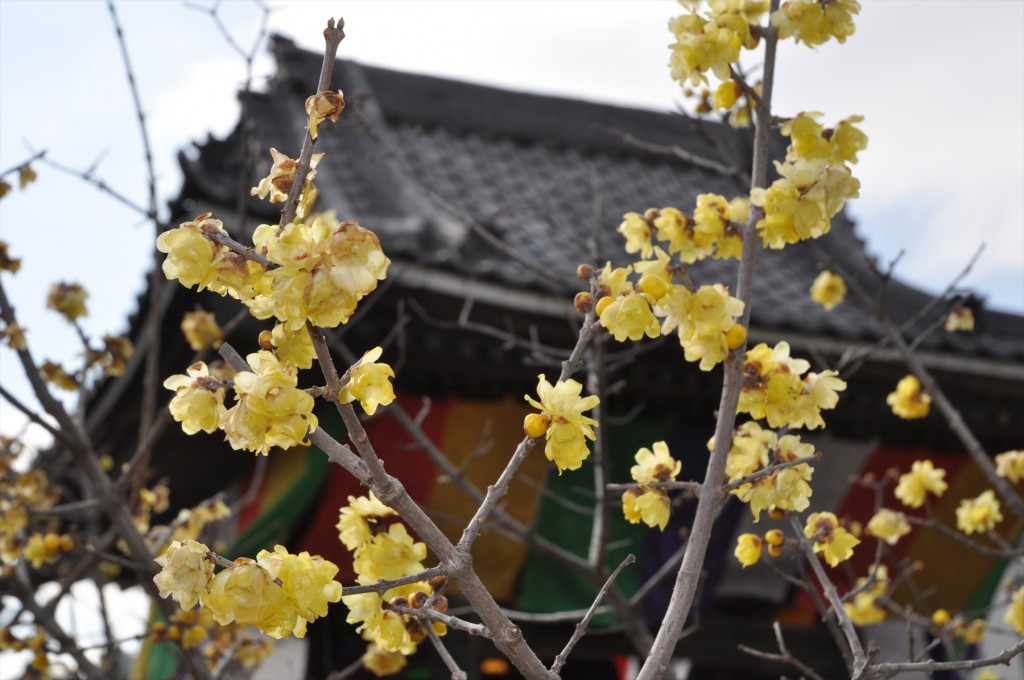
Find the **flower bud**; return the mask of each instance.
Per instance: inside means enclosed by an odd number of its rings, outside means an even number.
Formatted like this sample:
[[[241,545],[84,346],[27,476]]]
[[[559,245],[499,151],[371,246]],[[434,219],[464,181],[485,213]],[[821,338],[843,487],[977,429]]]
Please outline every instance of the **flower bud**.
[[[259,333],[258,342],[261,349],[269,351],[274,351],[274,346],[272,338],[272,331],[268,330],[264,330]]]
[[[747,330],[742,324],[734,324],[726,333],[727,344],[730,350],[734,350],[742,346],[747,337]]]
[[[586,314],[591,311],[593,304],[592,296],[589,292],[581,291],[574,296],[574,306],[577,311],[582,314]]]
[[[544,436],[548,429],[550,423],[548,419],[536,413],[531,413],[526,416],[524,420],[524,430],[527,435],[533,439],[537,439]]]
[[[442,595],[438,595],[435,599],[432,608],[436,611],[440,613],[446,613],[448,610],[448,601],[446,597]]]
[[[577,267],[576,274],[578,279],[585,281],[590,279],[593,275],[594,271],[592,266],[588,264],[581,264]]]
[[[785,543],[778,545],[768,545],[768,552],[770,556],[774,557],[778,557],[782,555],[785,549]]]
[[[944,627],[950,623],[951,617],[948,611],[944,609],[937,609],[932,615],[931,619],[933,624],[939,627]]]
[[[764,534],[765,541],[771,546],[780,546],[785,542],[785,534],[780,529],[773,529]]]
[[[420,609],[425,605],[428,598],[427,594],[422,591],[415,591],[410,597],[410,607],[414,609]]]

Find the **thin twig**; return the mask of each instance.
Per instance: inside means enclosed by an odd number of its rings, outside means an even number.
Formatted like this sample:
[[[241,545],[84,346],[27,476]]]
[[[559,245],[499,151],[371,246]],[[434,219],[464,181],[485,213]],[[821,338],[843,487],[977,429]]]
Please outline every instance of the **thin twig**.
[[[620,572],[627,566],[634,563],[636,559],[633,554],[629,554],[611,574],[596,596],[593,603],[583,618],[577,625],[572,636],[564,648],[556,657],[551,667],[551,671],[557,674],[565,664],[571,651],[585,634],[590,622],[595,614],[601,601],[605,596]]]
[[[779,653],[773,653],[757,650],[742,644],[737,646],[740,650],[755,657],[792,666],[801,672],[804,676],[813,680],[823,680],[825,679],[812,668],[792,655],[785,643],[779,622],[775,621],[773,626]]]

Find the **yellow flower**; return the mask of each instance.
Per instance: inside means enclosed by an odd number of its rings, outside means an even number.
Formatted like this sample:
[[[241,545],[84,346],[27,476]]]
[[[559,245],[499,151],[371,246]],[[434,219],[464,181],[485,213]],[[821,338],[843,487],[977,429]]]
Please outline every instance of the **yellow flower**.
[[[352,368],[349,382],[344,385],[340,391],[338,398],[341,403],[349,403],[355,400],[359,401],[362,408],[369,415],[373,415],[379,405],[387,405],[393,402],[395,396],[389,378],[394,378],[394,372],[388,364],[379,364],[375,363],[382,353],[382,348],[377,347],[365,353],[357,365]]]
[[[829,0],[823,3],[816,0],[787,0],[770,18],[771,25],[778,29],[780,40],[792,37],[798,43],[802,42],[809,47],[814,47],[822,44],[833,38],[842,43],[856,31],[852,16],[859,14],[860,8],[859,0]]]
[[[270,448],[276,446],[286,449],[298,445],[308,445],[306,433],[317,429],[318,419],[312,412],[314,401],[312,397],[296,387],[297,379],[294,369],[281,363],[275,355],[266,350],[248,355],[247,361],[254,372],[239,372],[233,377],[237,403],[220,417],[220,425],[225,431],[229,444],[236,449],[243,449],[263,454],[268,453]]]
[[[407,619],[397,613],[382,608],[383,602],[408,601],[418,592],[426,593],[432,590],[428,584],[421,582],[397,587],[386,591],[383,597],[376,593],[369,593],[342,596],[342,601],[350,610],[345,622],[352,624],[360,624],[355,630],[386,651],[397,652],[407,655],[415,651],[416,643],[412,638],[406,623]],[[358,580],[360,585],[372,584],[373,580],[361,575]]]
[[[224,626],[233,622],[243,625],[253,625],[276,639],[291,634],[296,627],[298,612],[283,588],[275,582],[273,577],[254,560],[242,557],[235,560],[232,566],[220,571],[210,584],[208,593],[201,595],[202,604],[209,608],[216,622]]]
[[[993,490],[986,490],[974,499],[963,499],[956,510],[957,524],[958,529],[968,535],[976,532],[981,533],[986,533],[994,529],[995,525],[1003,519],[999,502],[996,498]]]
[[[1024,586],[1020,586],[1012,595],[1010,604],[1004,618],[1005,622],[1009,625],[1021,635],[1024,636]]]
[[[385,278],[390,262],[383,252],[375,234],[352,221],[343,222],[333,229],[326,220],[317,218],[312,225],[288,224],[278,235],[278,227],[271,225],[261,225],[254,231],[253,242],[266,257],[279,266],[266,274],[260,285],[260,296],[245,301],[256,318],[264,319],[273,316],[294,332],[306,324],[307,319],[315,325],[327,328],[333,328],[348,321],[360,300],[375,289],[378,281]]]
[[[305,550],[297,555],[291,554],[281,545],[276,545],[273,553],[264,550],[257,554],[257,563],[266,570],[271,577],[280,581],[282,587],[289,598],[299,618],[294,631],[297,637],[303,637],[305,633],[305,623],[327,615],[328,604],[340,601],[342,593],[342,585],[333,579],[339,568],[331,562],[318,556],[310,556]]]
[[[741,93],[739,85],[734,81],[729,81],[721,83],[714,93],[713,102],[714,109],[731,109],[736,103]]]
[[[630,254],[639,252],[644,259],[650,258],[653,252],[653,248],[651,239],[652,235],[651,225],[645,220],[643,215],[635,212],[628,212],[623,216],[623,220],[616,230],[626,238],[625,251]]]
[[[996,473],[1000,476],[1008,479],[1014,483],[1019,482],[1024,476],[1024,450],[1015,450],[1002,453],[995,456],[996,468]]]
[[[47,308],[52,309],[64,316],[66,320],[73,321],[88,314],[86,302],[89,295],[79,283],[61,283],[53,284],[47,296]]]
[[[378,677],[382,677],[396,674],[407,665],[406,656],[399,652],[393,652],[385,650],[375,643],[371,643],[362,657],[363,666]]]
[[[945,322],[944,327],[947,332],[965,331],[973,331],[975,324],[973,313],[969,307],[960,306],[951,311],[947,317]]]
[[[361,546],[354,559],[353,568],[358,575],[368,579],[372,582],[382,579],[394,579],[418,573],[424,569],[422,563],[427,554],[425,543],[414,541],[403,524],[397,523],[391,525],[386,532],[380,532]]]
[[[273,204],[283,203],[287,198],[288,193],[293,185],[297,165],[295,160],[271,147],[270,152],[273,161],[271,170],[267,176],[261,179],[257,187],[253,187],[250,191],[250,195],[257,196],[261,199],[265,199],[269,196],[269,202]],[[320,153],[311,155],[310,168],[306,178],[306,182],[312,182],[316,175],[316,167],[324,154]]]
[[[696,232],[694,223],[676,208],[667,207],[652,212],[657,213],[653,220],[657,239],[663,242],[667,241],[669,245],[669,254],[677,254],[680,260],[687,264],[691,264],[712,254],[714,247],[714,241],[713,237]]]
[[[396,515],[396,512],[381,502],[371,493],[367,496],[358,497],[348,496],[349,505],[341,508],[339,512],[339,521],[336,527],[339,531],[339,540],[351,551],[357,550],[367,543],[372,538],[374,529],[383,526],[379,523],[381,518]]]
[[[25,329],[16,322],[7,324],[0,332],[0,338],[6,339],[8,346],[15,350],[22,350],[26,349]]]
[[[213,577],[213,563],[207,559],[209,548],[202,543],[192,540],[172,542],[163,554],[154,559],[161,567],[161,571],[153,579],[159,590],[160,597],[165,598],[169,596],[180,604],[183,609],[191,609],[207,591]]]
[[[727,288],[719,283],[712,286],[702,286],[688,298],[687,305],[690,323],[687,334],[681,324],[679,330],[679,338],[687,361],[699,361],[699,368],[703,371],[709,371],[716,365],[724,360],[729,352],[727,333],[735,324],[738,317],[742,315],[745,303],[731,296]]]
[[[769,452],[777,447],[777,436],[773,431],[762,429],[759,424],[754,421],[748,421],[739,427],[733,437],[732,444],[727,456],[726,467],[726,474],[730,483],[754,473],[769,464]],[[707,443],[709,451],[713,449],[714,438]]]
[[[4,241],[0,240],[0,271],[8,271],[14,274],[20,269],[21,263],[21,259],[11,257],[8,251],[9,245]]]
[[[703,244],[714,241],[713,257],[717,259],[740,258],[742,249],[742,237],[733,222],[746,222],[750,203],[744,198],[735,199],[728,203],[723,196],[714,194],[698,194],[694,217],[693,231],[695,239],[700,239]]]
[[[826,561],[830,566],[834,567],[852,556],[854,547],[860,543],[859,539],[840,526],[837,517],[832,513],[828,512],[812,513],[808,518],[805,525],[804,534],[806,538],[814,539],[813,547],[814,553],[822,553]]]
[[[541,415],[549,419],[551,424],[546,433],[547,440],[545,454],[549,461],[555,462],[560,473],[566,469],[574,470],[579,468],[584,460],[589,454],[585,439],[595,439],[593,427],[598,424],[596,420],[582,415],[584,411],[588,411],[599,405],[599,398],[593,395],[585,397],[580,396],[582,385],[575,380],[559,381],[553,386],[540,374],[537,391],[539,401],[526,394],[525,398],[532,406],[541,410]]]
[[[617,341],[622,342],[627,339],[635,341],[642,340],[645,336],[654,338],[659,336],[660,326],[652,311],[649,299],[645,294],[629,293],[614,299],[610,304],[602,307],[599,317],[601,325],[610,331]]]
[[[868,533],[884,541],[890,545],[895,545],[901,537],[909,533],[911,529],[904,513],[882,508],[869,521],[866,528]]]
[[[886,617],[886,611],[877,605],[877,599],[886,593],[889,583],[886,565],[879,565],[874,572],[874,579],[872,583],[854,596],[852,602],[844,602],[843,607],[851,622],[858,626],[867,626],[883,622]],[[866,583],[867,579],[861,577],[857,582],[856,587],[860,588]]]
[[[191,349],[195,351],[199,351],[209,348],[218,349],[223,341],[223,333],[213,314],[204,310],[196,310],[184,314],[181,324],[181,329]]]
[[[757,563],[761,557],[763,549],[763,541],[759,536],[750,533],[746,533],[739,536],[734,554],[737,559],[741,564],[745,568]]]
[[[320,92],[308,98],[305,104],[305,109],[309,118],[308,125],[308,132],[313,141],[317,139],[319,126],[326,118],[336,123],[346,104],[341,89],[337,93],[328,91]]]
[[[317,354],[305,325],[290,331],[284,324],[277,323],[271,331],[262,331],[260,335],[260,344],[263,349],[272,349],[282,362],[288,363],[299,369],[310,369]]]
[[[812,284],[811,291],[811,299],[824,306],[826,310],[830,311],[837,305],[842,302],[846,294],[847,290],[846,284],[842,277],[826,270],[821,272]]]
[[[930,460],[920,460],[913,463],[911,472],[901,475],[894,493],[897,498],[905,505],[912,508],[919,508],[924,504],[925,496],[929,492],[940,498],[948,486],[944,480],[945,470],[939,468],[935,468]]]
[[[957,632],[967,644],[977,644],[981,642],[987,631],[987,625],[984,619],[978,618],[971,621],[969,624],[963,625],[962,622],[958,626]]]
[[[711,70],[721,81],[729,80],[731,76],[729,70],[730,63],[737,61],[746,36],[724,27],[712,20],[705,19],[695,13],[691,13],[672,19],[669,24],[670,31],[674,34],[676,42],[670,46],[672,51],[669,65],[672,78],[683,84],[699,85],[708,81],[704,73]]]
[[[646,486],[656,482],[662,482],[675,479],[681,470],[681,462],[671,458],[667,445],[663,440],[652,444],[653,451],[642,447],[635,455],[636,464],[631,469],[631,477],[642,486]]]
[[[773,349],[762,343],[747,351],[744,366],[744,373],[747,379],[742,389],[737,413],[748,413],[755,418],[766,418],[770,427],[805,427],[812,429],[825,426],[819,411],[834,408],[838,401],[838,392],[846,389],[846,383],[837,377],[835,371],[825,371],[819,374],[810,372],[802,381],[800,377],[810,367],[807,361],[789,357],[789,344],[780,341]]]
[[[917,377],[913,375],[907,375],[899,381],[896,390],[888,395],[887,402],[892,408],[894,414],[904,419],[914,419],[923,418],[928,415],[932,399],[929,395],[921,390],[921,385]]]
[[[221,418],[226,411],[224,404],[225,392],[224,386],[217,380],[211,377],[207,365],[203,362],[198,362],[187,368],[187,375],[174,375],[164,380],[163,387],[176,392],[169,405],[169,409],[175,421],[180,422],[185,433],[191,435],[201,430],[208,433],[214,432],[219,426]]]
[[[135,348],[127,337],[103,335],[104,350],[99,362],[104,368],[104,374],[108,376],[118,376],[123,375],[127,362],[133,354]]]
[[[670,501],[663,491],[659,489],[651,490],[637,488],[624,491],[622,498],[624,516],[630,523],[635,524],[641,521],[648,526],[652,528],[656,526],[663,532],[670,518]]]
[[[45,380],[54,384],[64,390],[73,391],[79,389],[79,385],[75,377],[67,373],[62,366],[50,361],[45,361],[39,367],[41,373],[42,373]]]

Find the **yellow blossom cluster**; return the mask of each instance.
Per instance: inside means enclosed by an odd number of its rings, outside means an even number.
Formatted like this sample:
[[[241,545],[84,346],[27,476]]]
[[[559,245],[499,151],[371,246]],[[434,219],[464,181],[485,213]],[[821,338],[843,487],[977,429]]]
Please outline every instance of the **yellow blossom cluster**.
[[[854,547],[860,543],[859,539],[840,525],[838,519],[833,513],[828,512],[812,513],[807,519],[804,530],[805,537],[813,540],[813,549],[815,553],[822,553],[826,561],[830,566],[834,567],[852,556]]]
[[[741,49],[754,49],[759,41],[759,34],[750,28],[769,8],[769,2],[762,0],[709,0],[706,16],[700,14],[688,3],[681,2],[690,12],[670,20],[669,28],[676,40],[670,47],[672,51],[669,66],[673,78],[682,84],[688,82],[694,85],[708,82],[705,73],[711,72],[722,81],[730,80],[730,65],[738,60]]]
[[[644,260],[651,259],[654,253],[655,241],[665,244],[668,254],[677,256],[682,263],[689,264],[710,257],[717,259],[740,259],[742,248],[741,226],[749,219],[750,202],[746,197],[735,198],[731,201],[718,194],[699,194],[692,219],[674,207],[650,208],[643,213],[627,212],[617,230],[626,240],[626,253],[639,253]]]
[[[735,320],[743,314],[744,304],[730,295],[728,289],[720,284],[702,286],[693,291],[688,285],[674,283],[675,269],[670,262],[670,256],[656,245],[650,251],[655,258],[638,262],[633,266],[613,269],[610,263],[599,273],[600,298],[595,308],[600,322],[619,342],[676,333],[687,361],[698,362],[701,370],[708,371],[725,359],[729,352],[742,344],[746,337],[746,329]],[[635,285],[627,278],[635,270],[640,276]]]
[[[1003,519],[1000,509],[1000,505],[993,490],[986,490],[975,498],[962,500],[956,510],[957,528],[968,535],[975,533],[986,533],[992,531],[997,523]]]
[[[751,192],[751,202],[764,209],[764,216],[756,226],[766,248],[781,249],[787,244],[820,237],[829,231],[831,218],[841,211],[846,201],[859,195],[859,181],[853,177],[847,163],[857,163],[857,153],[867,146],[867,137],[855,125],[864,119],[860,116],[852,116],[840,122],[835,128],[826,129],[816,121],[821,114],[813,112],[800,114],[782,126],[782,133],[792,139],[784,162],[775,162],[776,170],[781,177],[766,189],[756,188]]]
[[[887,395],[887,402],[891,407],[894,414],[904,419],[917,419],[926,417],[930,410],[931,396],[922,390],[920,382],[917,377],[911,374],[906,376],[900,380],[895,391]]]
[[[255,669],[273,650],[273,641],[261,634],[254,634],[251,628],[235,624],[219,625],[209,608],[202,607],[191,610],[179,610],[170,616],[168,623],[156,622],[152,625],[149,639],[153,642],[173,641],[186,650],[198,649],[210,670],[215,671],[230,659],[246,670]]]
[[[250,194],[266,200],[272,204],[284,203],[294,182],[297,166],[296,161],[274,148],[270,148],[270,153],[273,161],[271,169],[266,177],[262,178],[258,185],[250,190]],[[300,219],[304,218],[309,208],[315,200],[317,192],[312,182],[316,175],[316,168],[324,154],[320,153],[311,155],[309,169],[296,211],[296,217]]]
[[[631,475],[637,485],[623,493],[622,499],[624,515],[629,522],[635,524],[642,521],[649,527],[657,526],[663,531],[667,525],[670,515],[670,501],[666,489],[651,486],[659,482],[673,481],[681,469],[681,462],[672,458],[664,440],[652,444],[652,449],[642,448],[635,454],[636,465],[631,468]]]
[[[282,362],[288,363],[299,369],[307,369],[312,367],[316,354],[310,335],[305,327],[300,327],[294,330],[289,330],[285,324],[277,323],[271,331],[262,331],[259,337],[259,341],[261,348],[275,353]]]
[[[779,10],[771,14],[771,24],[778,29],[780,39],[792,38],[798,43],[803,43],[809,47],[818,46],[833,38],[841,44],[856,31],[852,18],[860,12],[860,3],[856,0],[786,0]]]
[[[948,332],[968,332],[974,330],[975,322],[974,316],[971,308],[962,305],[954,308],[948,315],[944,323],[944,330]]]
[[[312,412],[314,401],[312,397],[296,387],[297,375],[295,368],[281,362],[273,353],[264,350],[248,355],[247,362],[254,372],[240,371],[233,377],[236,404],[221,415],[220,426],[225,432],[227,441],[234,448],[266,454],[273,445],[285,449],[299,445],[308,445],[307,432],[317,429],[318,419]]]
[[[537,438],[546,435],[545,455],[549,461],[554,462],[560,474],[565,470],[577,470],[589,455],[586,439],[595,440],[593,427],[599,425],[595,419],[583,416],[583,412],[591,410],[599,404],[599,398],[593,395],[581,397],[582,385],[573,379],[558,381],[553,386],[542,374],[538,376],[537,400],[528,395],[524,397],[529,404],[542,412],[528,416],[523,425],[530,437]]]
[[[26,349],[25,328],[16,322],[5,324],[4,329],[0,329],[0,339],[4,340],[9,347],[14,350],[22,350]]]
[[[423,562],[427,553],[425,544],[414,540],[401,522],[385,526],[383,519],[396,514],[372,495],[365,497],[349,497],[349,506],[341,508],[338,526],[340,541],[353,552],[353,567],[360,585],[372,585],[382,580],[392,580],[424,572]],[[346,622],[358,626],[357,630],[365,639],[383,651],[405,655],[412,654],[427,634],[420,623],[385,606],[389,604],[417,609],[428,606],[442,613],[447,610],[447,600],[435,592],[428,582],[415,582],[390,588],[383,592],[368,592],[342,596],[342,601],[349,610]],[[447,633],[444,624],[435,622],[430,624],[439,636]],[[385,666],[385,659],[374,656],[370,663]],[[391,665],[398,665],[392,658]]]
[[[738,537],[737,544],[733,554],[744,568],[754,565],[759,561],[762,555],[764,542],[761,537],[755,534],[745,533]]]
[[[183,223],[177,228],[161,233],[157,239],[157,249],[168,255],[162,265],[163,274],[169,279],[176,279],[189,288],[196,286],[199,291],[208,289],[221,295],[228,295],[243,300],[252,299],[257,293],[257,288],[265,271],[263,266],[231,250],[215,239],[227,236],[221,221],[211,218],[212,213],[204,213],[192,221]]]
[[[821,272],[812,284],[810,292],[812,300],[820,304],[829,311],[842,302],[846,295],[847,289],[844,279],[838,275],[826,270]]]
[[[61,535],[53,533],[42,534],[35,532],[28,539],[22,551],[23,556],[35,569],[39,569],[45,564],[52,564],[64,553],[69,552],[74,549],[75,543],[73,537],[67,534]]]
[[[349,403],[358,400],[363,410],[369,415],[373,415],[378,406],[391,404],[395,397],[393,389],[389,379],[394,377],[393,369],[387,364],[377,362],[383,351],[381,347],[375,347],[365,353],[358,363],[352,367],[349,373],[349,379],[339,392],[338,400],[342,403]]]
[[[872,569],[870,577],[857,579],[855,589],[859,591],[854,596],[852,601],[843,602],[843,607],[851,622],[859,626],[865,626],[877,624],[883,622],[886,617],[886,610],[878,605],[877,600],[886,594],[890,583],[887,567],[883,565],[879,565]]]
[[[1013,628],[1019,635],[1024,636],[1024,584],[1012,594],[1010,604],[1004,618],[1005,622]]]
[[[0,564],[13,565],[24,557],[37,569],[56,560],[62,552],[70,552],[76,543],[71,535],[60,535],[48,530],[45,534],[35,531],[27,535],[30,528],[30,516],[53,507],[60,499],[60,492],[51,482],[45,471],[35,468],[19,473],[14,461],[23,450],[16,441],[3,437],[3,448],[0,452]]]
[[[30,664],[31,671],[26,670],[24,677],[51,677],[48,671],[50,666],[47,646],[48,636],[42,627],[37,627],[33,635],[26,637],[17,637],[12,629],[6,626],[0,628],[0,652],[18,652],[27,651],[33,654]]]
[[[342,586],[333,578],[339,569],[333,563],[305,552],[294,555],[278,544],[272,552],[261,550],[256,559],[239,558],[218,573],[213,574],[213,555],[205,545],[193,540],[173,541],[165,552],[155,559],[162,569],[154,578],[161,597],[171,597],[185,609],[190,609],[199,603],[210,612],[214,620],[221,625],[233,623],[255,626],[272,637],[279,638],[292,634],[303,638],[308,623],[326,615],[328,604],[341,600]]]
[[[777,436],[775,432],[764,430],[755,422],[751,421],[740,426],[734,436],[726,464],[726,472],[731,483],[753,474],[773,463],[783,463],[804,459],[812,459],[815,453],[814,445],[801,442],[799,437],[794,435]],[[801,511],[807,508],[812,491],[810,484],[813,474],[813,468],[804,462],[759,477],[751,482],[744,483],[731,492],[741,501],[749,504],[755,522],[759,521],[761,512],[765,510]],[[709,451],[713,448],[714,439],[708,442]]]
[[[201,431],[212,434],[220,425],[221,418],[226,411],[224,404],[225,394],[225,387],[223,383],[210,375],[209,367],[203,362],[197,362],[188,368],[186,375],[174,375],[164,380],[163,387],[176,392],[169,405],[169,409],[174,420],[180,423],[184,432],[191,435]]]
[[[906,506],[913,508],[919,508],[924,504],[927,493],[931,493],[938,497],[942,496],[948,486],[944,480],[945,470],[935,467],[929,459],[914,461],[910,472],[901,475],[894,491],[896,497]]]
[[[846,383],[838,377],[836,371],[828,370],[819,373],[811,372],[801,378],[810,366],[806,360],[791,358],[789,344],[781,341],[773,349],[762,343],[747,351],[743,368],[745,380],[739,399],[738,412],[750,414],[754,419],[766,419],[769,426],[774,428],[783,427],[816,429],[825,425],[820,411],[834,408],[838,402],[838,392],[846,389]]]

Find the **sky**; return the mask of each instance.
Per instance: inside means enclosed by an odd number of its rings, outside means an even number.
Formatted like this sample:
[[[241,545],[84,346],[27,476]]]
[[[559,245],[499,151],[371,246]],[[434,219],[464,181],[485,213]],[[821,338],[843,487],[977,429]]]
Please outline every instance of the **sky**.
[[[843,45],[831,43],[814,50],[784,42],[780,50],[774,103],[780,116],[815,109],[830,123],[860,113],[871,143],[853,172],[861,181],[861,197],[847,205],[870,252],[886,262],[905,250],[896,275],[929,291],[940,291],[983,243],[986,250],[964,283],[997,309],[1024,313],[1024,40],[1024,1],[864,0],[856,34]],[[338,55],[370,64],[522,90],[663,111],[677,107],[683,98],[668,73],[668,20],[682,11],[673,1],[471,1],[273,2],[268,27],[311,49],[322,50],[321,32],[328,16],[344,16],[347,36]],[[106,3],[90,0],[0,0],[0,171],[18,164],[43,148],[50,159],[92,174],[141,204],[146,202],[146,177],[139,132]],[[90,291],[90,316],[83,325],[93,337],[122,331],[141,291],[154,235],[137,214],[79,180],[37,163],[38,182],[0,201],[0,236],[24,265],[18,275],[3,278],[38,358],[70,361],[81,349],[68,325],[43,308],[47,289],[56,280],[79,281]],[[182,180],[175,154],[209,135],[225,136],[238,119],[236,92],[244,79],[244,61],[227,44],[210,16],[179,1],[117,2],[152,141],[162,203],[177,194]],[[262,11],[254,0],[230,0],[219,5],[219,15],[235,40],[247,48],[258,36]],[[26,399],[29,391],[11,351],[0,347],[0,383]],[[272,74],[273,62],[262,48],[255,63],[257,89]],[[10,432],[21,421],[6,403],[0,403],[0,430]],[[209,0],[190,3],[208,9]]]

